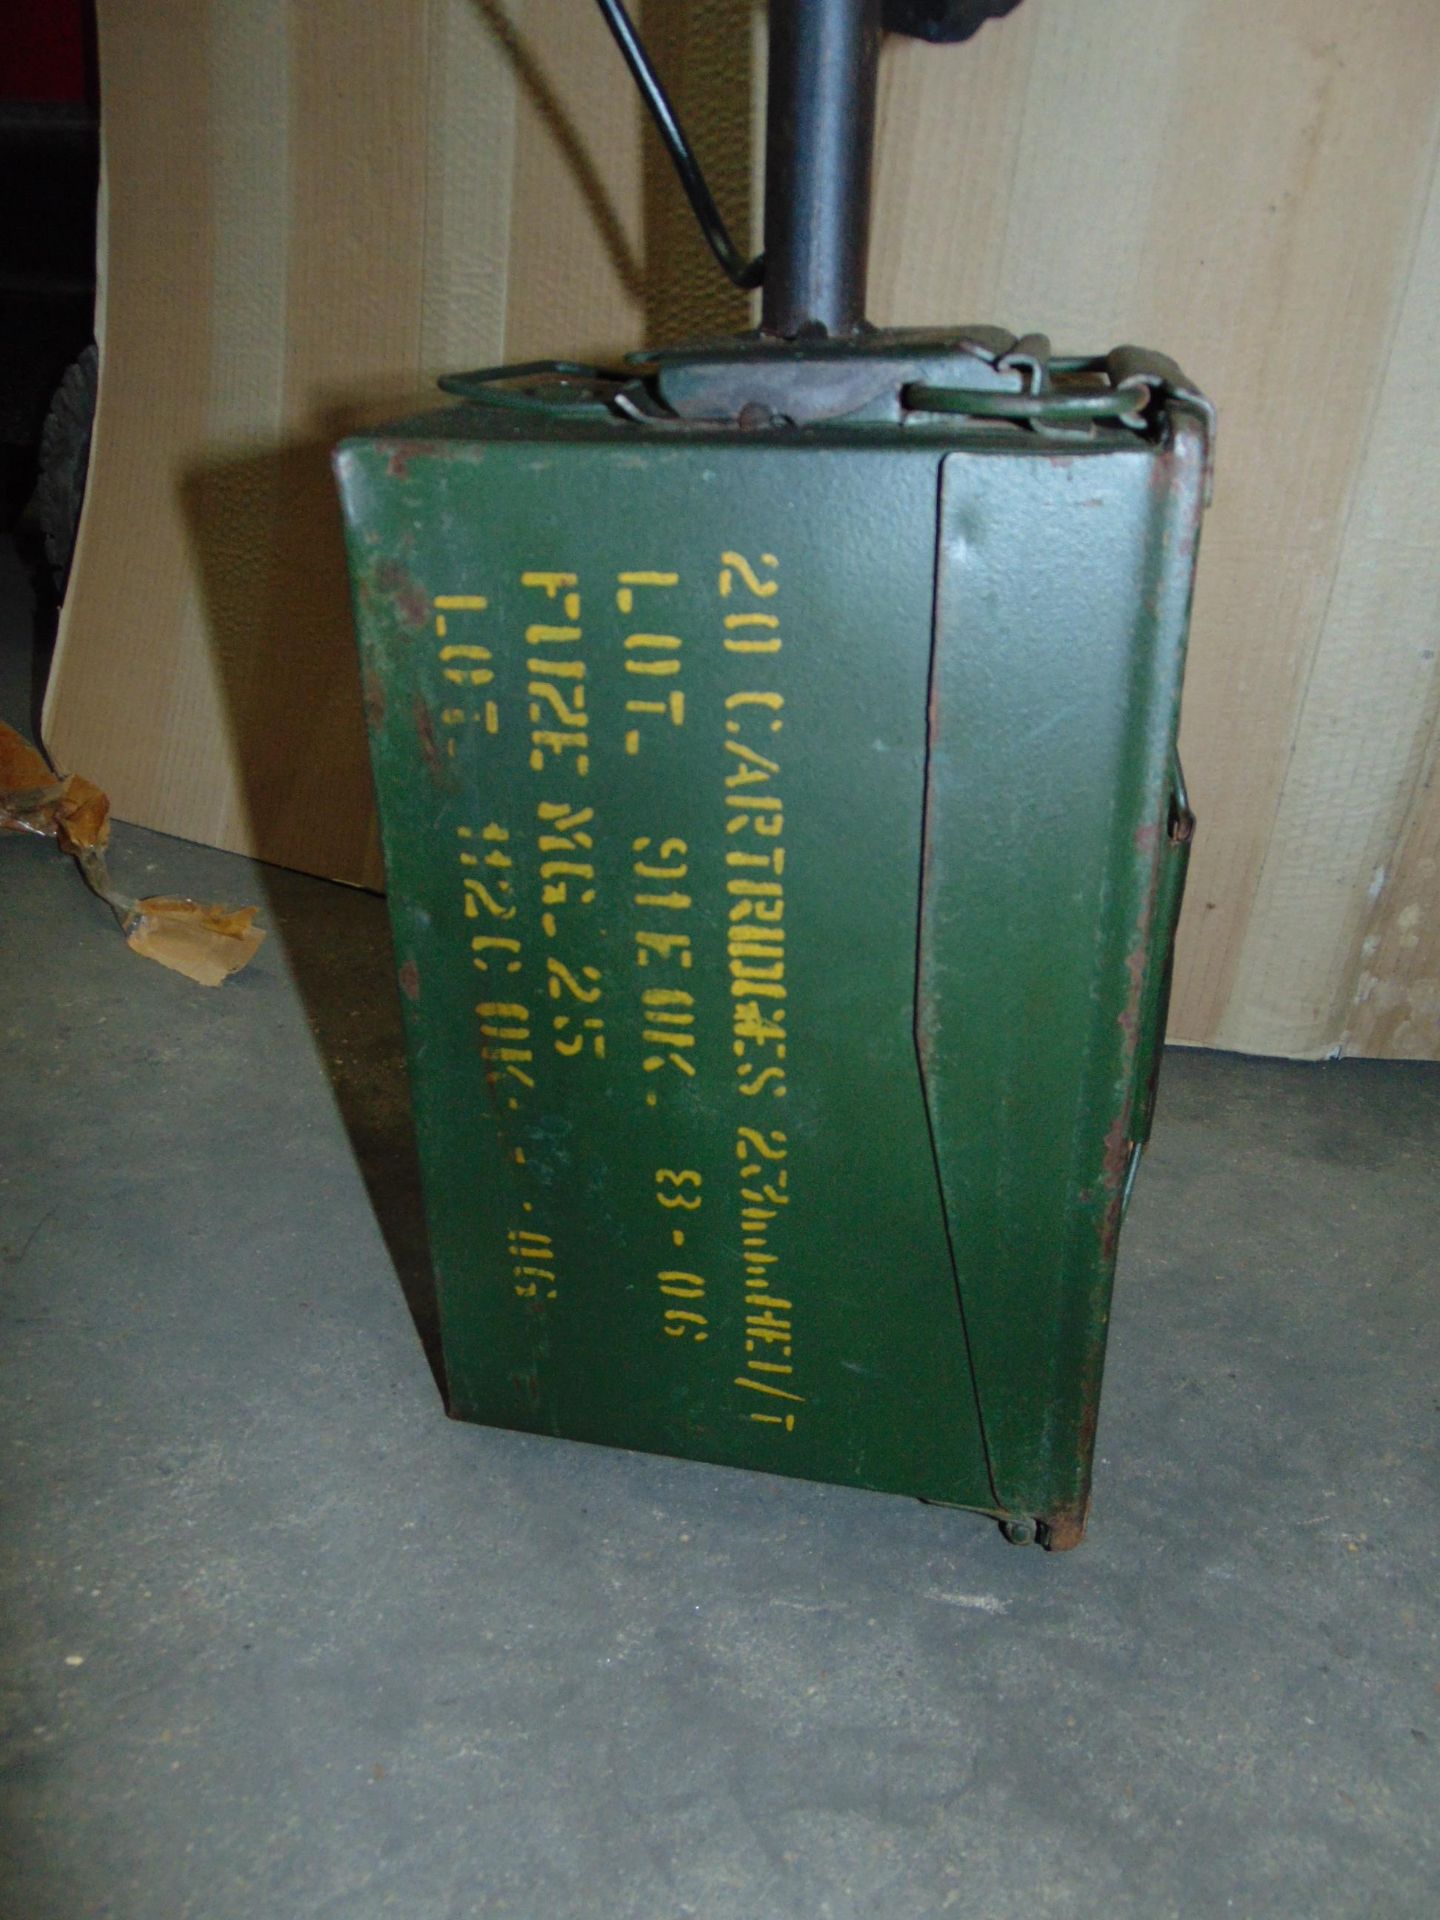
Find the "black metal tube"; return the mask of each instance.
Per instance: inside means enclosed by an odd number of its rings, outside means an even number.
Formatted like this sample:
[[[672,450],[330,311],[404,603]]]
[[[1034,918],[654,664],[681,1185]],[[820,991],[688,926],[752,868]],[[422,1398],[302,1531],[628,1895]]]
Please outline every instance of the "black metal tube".
[[[805,330],[843,336],[855,332],[864,321],[872,156],[880,24],[878,0],[770,0],[765,200],[765,265],[761,322],[764,332],[789,338]]]

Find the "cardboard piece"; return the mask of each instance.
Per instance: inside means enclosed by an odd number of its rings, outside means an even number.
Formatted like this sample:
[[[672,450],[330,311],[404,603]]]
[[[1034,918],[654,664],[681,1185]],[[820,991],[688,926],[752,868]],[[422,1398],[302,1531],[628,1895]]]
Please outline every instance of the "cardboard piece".
[[[232,909],[164,896],[132,900],[113,886],[105,853],[110,839],[109,800],[102,790],[81,776],[56,777],[41,754],[5,723],[0,721],[0,829],[33,832],[54,837],[61,851],[73,857],[90,888],[112,908],[132,950],[203,985],[215,986],[250,962],[266,935],[253,925],[258,908]]]

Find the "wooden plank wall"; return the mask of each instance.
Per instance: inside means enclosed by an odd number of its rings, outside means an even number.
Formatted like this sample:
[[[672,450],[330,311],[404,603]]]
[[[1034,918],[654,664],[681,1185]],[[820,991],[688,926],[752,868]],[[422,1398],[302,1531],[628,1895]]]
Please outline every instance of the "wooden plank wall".
[[[881,322],[992,320],[1081,351],[1134,339],[1172,351],[1221,405],[1220,471],[1197,599],[1182,748],[1202,824],[1181,946],[1171,1037],[1261,1052],[1440,1057],[1440,673],[1440,439],[1440,8],[1425,0],[1358,9],[1344,0],[1031,0],[964,48],[888,45],[882,80],[871,314]],[[438,369],[548,353],[592,354],[745,324],[746,308],[711,268],[590,0],[397,0],[365,10],[326,0],[100,0],[107,206],[102,393],[93,477],[46,719],[52,751],[110,787],[119,816],[353,881],[379,880],[326,448],[340,430],[398,406]],[[764,37],[749,0],[646,0],[640,20],[740,231],[754,230]]]

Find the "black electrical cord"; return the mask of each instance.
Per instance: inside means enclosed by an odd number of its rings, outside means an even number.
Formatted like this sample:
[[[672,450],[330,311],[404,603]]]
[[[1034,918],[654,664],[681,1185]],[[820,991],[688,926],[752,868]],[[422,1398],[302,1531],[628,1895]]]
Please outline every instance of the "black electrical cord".
[[[621,0],[598,0],[600,10],[640,91],[670,157],[705,238],[722,269],[736,286],[749,291],[763,283],[764,255],[747,262],[734,243],[709,188],[689,140]]]

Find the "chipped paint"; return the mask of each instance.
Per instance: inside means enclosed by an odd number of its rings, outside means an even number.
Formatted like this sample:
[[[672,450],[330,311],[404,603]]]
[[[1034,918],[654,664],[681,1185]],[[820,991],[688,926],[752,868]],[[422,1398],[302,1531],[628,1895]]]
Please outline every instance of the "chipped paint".
[[[428,629],[431,613],[429,597],[420,583],[393,559],[381,559],[373,570],[373,588],[387,602],[408,635]]]
[[[416,692],[413,705],[413,717],[422,755],[428,770],[436,781],[449,785],[445,764],[436,735],[433,716],[429,707],[422,695]]]
[[[386,472],[391,478],[408,479],[412,461],[420,457],[433,456],[437,450],[434,441],[419,440],[394,443],[387,451],[386,462]]]

